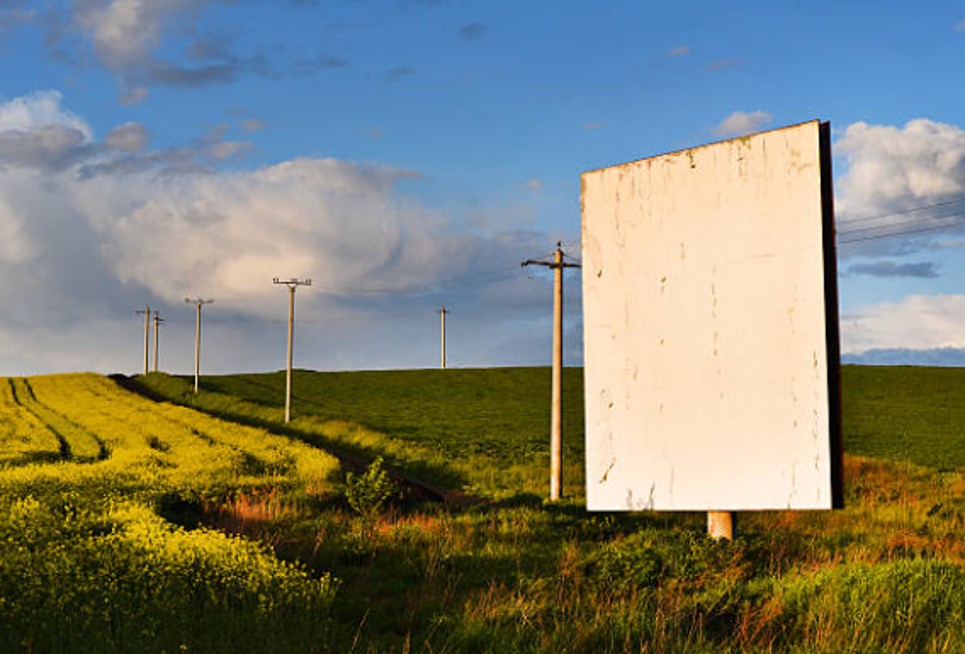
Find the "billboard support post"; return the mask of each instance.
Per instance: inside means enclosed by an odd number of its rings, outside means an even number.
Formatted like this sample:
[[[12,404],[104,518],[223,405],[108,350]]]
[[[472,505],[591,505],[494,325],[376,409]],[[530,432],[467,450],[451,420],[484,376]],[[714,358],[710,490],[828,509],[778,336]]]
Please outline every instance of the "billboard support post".
[[[708,517],[708,524],[707,528],[709,537],[716,540],[732,540],[734,535],[735,512],[727,511],[709,511],[707,515]]]

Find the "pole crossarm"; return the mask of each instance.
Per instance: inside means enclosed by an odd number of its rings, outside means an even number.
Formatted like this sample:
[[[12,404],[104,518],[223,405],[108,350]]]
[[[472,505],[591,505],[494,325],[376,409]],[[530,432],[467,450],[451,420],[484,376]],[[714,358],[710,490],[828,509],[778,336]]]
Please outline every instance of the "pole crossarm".
[[[568,262],[564,262],[558,263],[546,261],[530,259],[522,262],[520,266],[524,267],[534,265],[544,266],[551,269],[564,268],[581,268],[581,264]]]
[[[522,262],[520,266],[525,267],[533,265],[542,266],[552,269],[575,268],[581,268],[581,264],[573,262],[565,262],[566,255],[562,250],[562,242],[557,242],[557,249],[554,253],[556,260],[551,261],[528,259]]]
[[[287,280],[283,280],[276,277],[272,279],[273,284],[284,285],[288,286],[290,288],[294,288],[298,286],[311,286],[313,281],[309,278],[302,280],[296,278],[292,278]]]

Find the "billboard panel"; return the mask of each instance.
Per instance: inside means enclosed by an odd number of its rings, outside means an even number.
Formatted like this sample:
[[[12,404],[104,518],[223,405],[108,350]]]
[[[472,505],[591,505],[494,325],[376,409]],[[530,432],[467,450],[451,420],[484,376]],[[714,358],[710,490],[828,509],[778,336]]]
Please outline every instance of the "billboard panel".
[[[584,173],[582,179],[587,496],[589,510],[698,510],[825,509],[840,505],[840,439],[837,383],[839,366],[829,127],[816,121]]]

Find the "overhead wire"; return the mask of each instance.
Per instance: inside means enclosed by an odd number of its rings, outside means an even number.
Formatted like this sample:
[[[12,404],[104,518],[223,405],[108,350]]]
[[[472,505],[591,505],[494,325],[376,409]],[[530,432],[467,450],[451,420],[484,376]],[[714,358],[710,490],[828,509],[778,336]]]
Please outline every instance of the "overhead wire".
[[[965,215],[965,208],[950,211],[946,209],[965,203],[965,196],[942,201],[903,209],[895,211],[849,219],[838,223],[836,233],[839,244],[847,244],[935,232],[963,226]],[[890,221],[886,220],[900,216],[907,216],[904,220]],[[932,211],[932,213],[914,216],[926,211]],[[880,224],[868,224],[879,220]]]

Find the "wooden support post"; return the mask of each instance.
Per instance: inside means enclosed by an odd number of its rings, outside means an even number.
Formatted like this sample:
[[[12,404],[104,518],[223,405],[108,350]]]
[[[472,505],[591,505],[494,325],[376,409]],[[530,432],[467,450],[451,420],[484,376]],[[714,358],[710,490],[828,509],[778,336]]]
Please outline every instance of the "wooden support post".
[[[735,513],[727,511],[710,511],[708,514],[708,536],[713,539],[718,540],[732,540],[734,535],[735,517]]]

